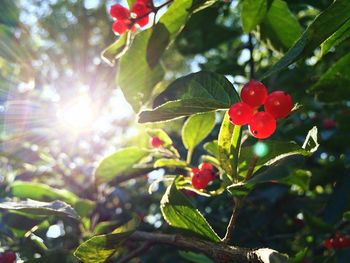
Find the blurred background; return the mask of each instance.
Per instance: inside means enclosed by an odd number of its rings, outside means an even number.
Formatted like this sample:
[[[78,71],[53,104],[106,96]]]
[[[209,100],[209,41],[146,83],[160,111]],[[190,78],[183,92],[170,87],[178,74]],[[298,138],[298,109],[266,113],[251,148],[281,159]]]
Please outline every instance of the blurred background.
[[[53,188],[69,190],[79,197],[96,203],[96,207],[85,215],[84,228],[68,220],[53,218],[40,220],[13,213],[0,212],[0,250],[14,250],[23,262],[76,262],[72,254],[80,240],[92,234],[109,232],[135,212],[142,218],[142,229],[171,231],[162,218],[159,209],[159,201],[166,188],[160,183],[151,196],[148,192],[149,183],[165,175],[167,171],[159,170],[121,184],[104,185],[97,200],[92,172],[101,158],[126,145],[149,147],[149,137],[145,131],[146,127],[137,124],[136,117],[115,83],[116,67],[108,66],[101,58],[100,53],[117,39],[111,29],[112,21],[108,13],[110,6],[119,1],[79,0],[0,0],[0,200],[29,197],[17,192],[13,185],[17,181],[45,184]],[[267,246],[288,254],[297,262],[346,262],[350,254],[349,249],[325,250],[322,242],[337,233],[349,234],[350,204],[350,189],[349,166],[350,157],[349,92],[319,96],[307,91],[333,63],[349,53],[350,41],[344,41],[324,55],[318,48],[313,55],[264,82],[270,91],[280,89],[287,91],[301,107],[294,115],[281,123],[273,139],[293,140],[301,144],[308,130],[316,125],[319,129],[321,146],[313,158],[288,160],[288,166],[296,173],[293,183],[280,184],[264,183],[250,195],[242,211],[235,234],[237,245],[248,247]],[[238,1],[221,1],[209,8],[193,15],[181,34],[166,53],[163,61],[169,81],[186,74],[200,70],[209,70],[224,74],[239,90],[249,78],[251,56],[248,47],[254,45],[253,59],[255,75],[260,76],[283,55],[315,17],[333,1],[327,0],[287,0],[286,4],[298,25],[293,32],[284,32],[283,21],[267,21],[249,38],[242,30]],[[213,198],[192,197],[193,201],[219,234],[223,235],[231,212],[230,198],[227,193]],[[179,253],[175,250],[156,247],[136,262],[188,262],[188,255]],[[171,135],[182,156],[184,152],[180,136],[183,119],[159,126]],[[217,126],[206,141],[216,139],[219,129],[219,121],[222,116],[218,113]],[[204,150],[199,147],[193,158],[197,161]],[[39,200],[51,201],[44,193]],[[30,231],[35,226],[35,233]]]

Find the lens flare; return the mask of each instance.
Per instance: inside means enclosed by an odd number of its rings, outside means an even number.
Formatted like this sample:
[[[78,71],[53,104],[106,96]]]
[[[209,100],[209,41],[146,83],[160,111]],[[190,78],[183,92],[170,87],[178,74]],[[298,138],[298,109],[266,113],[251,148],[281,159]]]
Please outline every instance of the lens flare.
[[[253,147],[254,154],[258,157],[262,157],[266,155],[267,154],[269,150],[267,145],[265,143],[261,142],[257,142]]]
[[[93,124],[95,120],[95,112],[93,104],[88,96],[84,95],[63,105],[58,109],[57,113],[57,117],[60,122],[64,128],[69,129],[76,132],[80,132],[84,131],[89,130],[93,127]]]

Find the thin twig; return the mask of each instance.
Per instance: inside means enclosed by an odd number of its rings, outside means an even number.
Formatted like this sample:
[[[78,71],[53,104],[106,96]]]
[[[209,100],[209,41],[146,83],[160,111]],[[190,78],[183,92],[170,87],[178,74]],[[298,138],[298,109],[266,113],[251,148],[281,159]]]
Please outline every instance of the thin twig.
[[[250,52],[249,66],[250,68],[250,79],[254,79],[255,73],[255,69],[253,53],[254,53],[254,47],[252,39],[253,38],[252,33],[249,33],[248,36],[248,48]]]
[[[138,248],[134,250],[130,253],[125,256],[118,261],[116,262],[119,263],[126,263],[130,262],[130,260],[142,254],[148,250],[151,246],[152,245],[151,242],[146,242],[146,243],[142,245]]]
[[[226,233],[223,239],[222,238],[222,242],[227,243],[229,243],[232,237],[236,224],[240,208],[241,208],[243,200],[235,198],[234,201],[235,201],[233,210],[229,223],[227,227]]]

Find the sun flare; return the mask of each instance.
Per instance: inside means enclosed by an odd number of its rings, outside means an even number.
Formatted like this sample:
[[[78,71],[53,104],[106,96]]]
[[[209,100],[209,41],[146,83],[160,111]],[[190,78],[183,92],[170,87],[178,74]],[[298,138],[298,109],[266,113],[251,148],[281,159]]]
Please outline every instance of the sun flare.
[[[72,130],[76,132],[82,132],[91,129],[96,118],[96,114],[91,100],[87,95],[82,95],[77,98],[72,100],[65,104],[60,107],[57,112],[57,117],[60,123],[64,128]]]

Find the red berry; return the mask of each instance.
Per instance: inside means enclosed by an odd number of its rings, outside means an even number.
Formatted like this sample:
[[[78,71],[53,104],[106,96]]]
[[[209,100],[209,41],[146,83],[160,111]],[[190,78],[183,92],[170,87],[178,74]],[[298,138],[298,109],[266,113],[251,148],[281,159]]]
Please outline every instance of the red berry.
[[[253,111],[252,107],[247,104],[243,102],[239,102],[234,104],[230,107],[230,108],[228,112],[231,122],[236,125],[244,125],[248,123],[250,123],[249,122],[253,116]]]
[[[326,249],[332,249],[333,247],[333,239],[328,239],[326,240],[325,240],[323,244]]]
[[[268,112],[273,115],[276,119],[283,118],[287,117],[291,111],[293,107],[293,103],[292,98],[290,95],[285,92],[281,91],[276,91],[271,93],[270,93],[266,99],[264,106],[266,112]]]
[[[204,170],[208,170],[213,171],[213,165],[211,163],[205,162],[199,165],[199,169],[202,171]]]
[[[136,21],[135,23],[142,27],[148,24],[149,20],[149,15],[146,15],[150,12],[151,8],[147,7],[145,3],[140,1],[138,1],[134,3],[132,7],[132,12],[135,13],[136,17]],[[141,17],[139,20],[138,17]]]
[[[334,128],[335,124],[336,126],[336,121],[332,119],[326,119],[323,121],[323,125],[325,129],[330,129]]]
[[[127,31],[129,26],[129,21],[125,20],[118,20],[114,22],[112,26],[113,31],[117,34],[121,35]]]
[[[130,15],[130,11],[126,8],[119,4],[114,4],[116,5],[111,6],[110,10],[110,14],[114,19],[121,20],[128,20]]]
[[[5,260],[4,263],[14,263],[16,260],[16,254],[12,251],[8,251],[4,253],[3,256]]]
[[[264,139],[270,137],[274,132],[276,128],[276,121],[272,115],[267,112],[259,112],[254,115],[249,123],[249,129],[252,135],[253,136],[260,139]]]
[[[206,188],[209,182],[207,177],[205,175],[204,177],[202,173],[194,173],[192,176],[192,186],[196,189],[202,189]]]
[[[252,107],[257,107],[263,104],[264,103],[267,96],[267,90],[265,86],[261,82],[254,80],[252,80],[245,84],[241,91],[241,95],[242,101],[246,103]]]
[[[154,148],[158,148],[162,146],[164,143],[159,137],[155,136],[151,138],[151,144]]]

